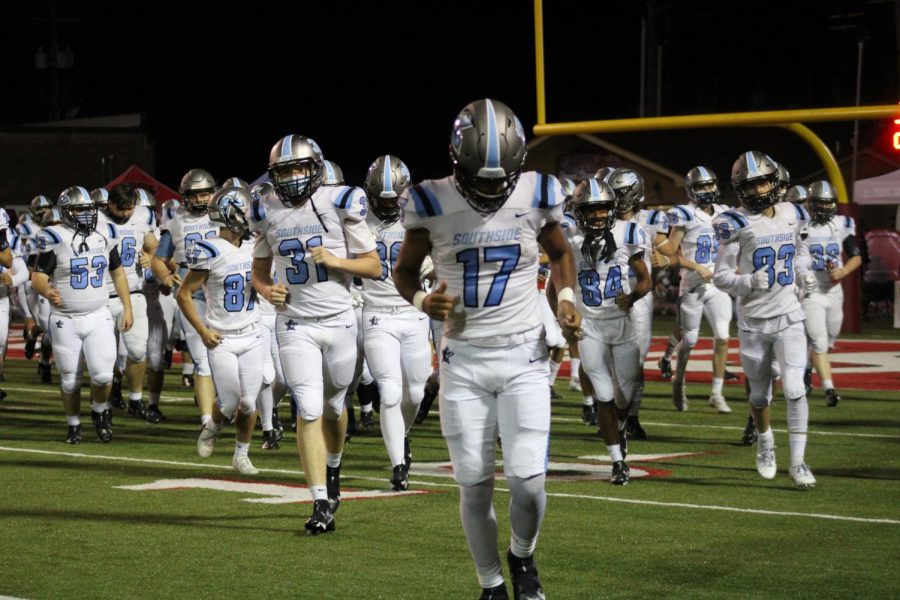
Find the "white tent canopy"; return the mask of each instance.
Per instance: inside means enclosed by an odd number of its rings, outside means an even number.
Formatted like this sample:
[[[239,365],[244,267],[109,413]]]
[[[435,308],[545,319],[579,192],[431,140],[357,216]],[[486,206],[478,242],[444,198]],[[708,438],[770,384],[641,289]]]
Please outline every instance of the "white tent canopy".
[[[889,205],[900,204],[900,169],[886,174],[854,182],[853,201],[861,205]]]

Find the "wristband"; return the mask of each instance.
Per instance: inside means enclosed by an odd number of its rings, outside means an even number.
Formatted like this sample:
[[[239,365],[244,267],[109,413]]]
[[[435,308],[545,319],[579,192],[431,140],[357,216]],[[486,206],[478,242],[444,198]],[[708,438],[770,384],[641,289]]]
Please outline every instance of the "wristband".
[[[557,301],[567,301],[574,304],[574,299],[575,297],[573,288],[569,287],[565,287],[557,293]]]
[[[414,295],[412,302],[413,306],[420,311],[424,312],[423,305],[424,300],[428,293],[422,290],[418,290]]]

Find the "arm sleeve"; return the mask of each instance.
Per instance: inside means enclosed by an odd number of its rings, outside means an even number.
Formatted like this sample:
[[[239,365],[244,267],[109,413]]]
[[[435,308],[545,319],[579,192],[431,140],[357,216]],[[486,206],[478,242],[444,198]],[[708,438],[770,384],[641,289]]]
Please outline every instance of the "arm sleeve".
[[[118,247],[113,247],[109,253],[109,270],[112,271],[119,269],[121,266],[121,259],[118,251]]]
[[[801,276],[811,270],[812,260],[809,250],[809,244],[803,239],[798,245],[797,252],[794,262],[794,267],[797,274]]]
[[[52,277],[55,271],[56,265],[56,256],[54,252],[45,252],[38,255],[36,265],[34,270],[47,275],[48,277]]]
[[[738,244],[731,243],[720,247],[715,266],[713,281],[716,287],[734,296],[747,296],[751,291],[751,280],[752,274],[737,275],[737,260],[739,248]]]
[[[853,235],[848,235],[843,241],[843,249],[849,259],[850,258],[860,256],[861,253],[856,241],[856,237]]]
[[[174,254],[174,244],[170,232],[167,230],[163,230],[161,234],[158,247],[155,255],[162,260],[169,260]]]
[[[27,299],[26,285],[21,285],[16,288],[18,303],[19,307],[23,314],[25,318],[33,318]]]
[[[7,237],[7,233],[6,229],[2,229],[4,230],[0,230],[0,251],[4,251],[9,247],[9,243]]]
[[[22,286],[29,278],[29,272],[24,260],[19,256],[14,257],[14,258],[11,270],[12,274],[12,286]]]

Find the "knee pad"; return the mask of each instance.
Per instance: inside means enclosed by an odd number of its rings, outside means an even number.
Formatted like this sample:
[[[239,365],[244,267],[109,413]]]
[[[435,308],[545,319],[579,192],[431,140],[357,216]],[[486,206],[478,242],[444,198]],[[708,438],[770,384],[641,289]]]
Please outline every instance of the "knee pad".
[[[791,372],[791,376],[787,376],[782,378],[784,395],[789,401],[806,400],[806,391],[801,372],[799,376],[795,376]]]
[[[346,389],[325,400],[323,410],[319,415],[320,416],[324,413],[325,418],[332,420],[339,419],[345,410]],[[305,413],[302,418],[307,419]]]
[[[716,341],[722,340],[727,342],[730,336],[729,330],[730,328],[730,321],[721,320],[723,321],[718,321],[712,324],[713,335]]]
[[[809,336],[809,340],[814,352],[818,354],[824,354],[828,352],[829,348],[829,337],[826,331]]]
[[[399,381],[379,381],[377,382],[380,400],[382,406],[389,408],[396,406],[400,403],[403,393],[402,386]]]
[[[693,348],[697,343],[699,334],[699,330],[695,329],[689,330],[683,330],[682,344],[689,348]]]
[[[602,375],[594,377],[588,376],[590,378],[595,390],[595,398],[600,402],[613,402],[615,395],[612,379],[610,375]]]
[[[256,403],[255,399],[248,398],[242,396],[240,400],[239,407],[240,412],[245,415],[253,414],[256,410]]]
[[[229,419],[233,417],[237,409],[241,404],[241,399],[224,401],[221,397],[217,397],[216,404],[217,404],[222,415]]]
[[[60,380],[60,386],[63,393],[70,394],[75,393],[80,387],[80,377],[75,372],[67,373],[59,372]]]
[[[108,371],[91,376],[91,384],[98,387],[104,387],[112,383],[113,379],[113,370]]]
[[[201,376],[211,377],[211,369],[208,360],[205,356],[203,358],[199,359],[194,358],[192,354],[194,366],[194,374]]]
[[[770,404],[771,396],[771,386],[761,385],[756,389],[751,385],[748,399],[750,404],[757,409],[761,409],[765,408]]]
[[[464,488],[472,489],[494,479],[494,464],[486,465],[481,469],[472,461],[463,460],[458,469],[454,465],[454,478],[457,483]]]

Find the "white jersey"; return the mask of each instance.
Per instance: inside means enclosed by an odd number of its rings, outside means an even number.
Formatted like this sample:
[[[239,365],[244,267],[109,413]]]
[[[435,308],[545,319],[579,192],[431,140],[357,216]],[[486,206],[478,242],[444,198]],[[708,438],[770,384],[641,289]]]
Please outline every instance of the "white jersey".
[[[642,252],[646,255],[651,245],[646,233],[633,221],[616,221],[613,226],[612,235],[616,245],[616,249],[612,257],[605,260],[586,258],[582,250],[585,236],[575,223],[574,218],[567,214],[562,224],[564,234],[572,248],[576,264],[577,277],[580,294],[576,294],[576,306],[584,318],[606,319],[626,317],[627,313],[619,309],[615,303],[616,296],[622,293],[627,294],[633,291],[628,276],[631,256]]]
[[[105,278],[109,263],[109,255],[116,245],[95,230],[83,240],[87,248],[82,248],[82,237],[71,228],[63,225],[55,225],[41,229],[37,239],[38,248],[41,254],[53,253],[55,257],[55,269],[51,276],[52,285],[59,291],[63,305],[53,307],[54,312],[67,315],[82,315],[90,313],[108,305],[109,296]]]
[[[206,301],[205,321],[211,327],[220,331],[230,331],[244,328],[258,320],[257,307],[257,294],[251,283],[252,257],[252,248],[250,244],[243,244],[239,247],[223,239],[214,238],[207,240],[198,240],[190,246],[187,256],[190,271],[208,271],[208,278],[204,286]]]
[[[144,278],[144,271],[139,262],[138,255],[142,249],[145,235],[155,232],[155,214],[145,206],[136,206],[132,215],[126,222],[120,225],[101,212],[98,216],[97,230],[112,241],[118,250],[122,266],[125,270],[130,291],[134,292],[142,289]],[[110,295],[116,293],[110,276],[107,272],[107,280]]]
[[[638,225],[648,241],[648,251],[644,253],[644,261],[649,271],[652,270],[650,259],[651,251],[655,246],[655,242],[657,235],[667,236],[669,231],[669,222],[665,212],[653,209],[640,209],[635,214],[630,221]],[[632,288],[636,283],[636,275],[630,267],[628,270],[628,278]],[[648,296],[652,297],[652,291]]]
[[[513,192],[499,210],[486,216],[475,211],[457,189],[452,177],[425,181],[408,189],[400,199],[405,229],[428,229],[432,248],[431,252],[437,281],[447,281],[447,294],[459,296],[459,302],[444,323],[444,334],[451,339],[466,340],[527,332],[543,324],[536,285],[540,252],[537,239],[544,225],[562,220],[563,195],[557,178],[526,171],[520,177]]]
[[[796,292],[794,259],[806,230],[809,217],[805,209],[788,202],[774,205],[775,212],[772,218],[759,214],[753,214],[742,208],[727,210],[714,217],[713,226],[720,243],[720,253],[729,252],[728,246],[736,247],[737,271],[743,275],[764,271],[768,274],[768,289],[758,290],[751,289],[745,294],[738,294],[738,311],[741,318],[770,319],[799,311],[800,305]]]
[[[713,214],[709,214],[702,208],[692,204],[678,205],[669,210],[668,217],[670,227],[683,229],[684,234],[680,244],[682,255],[687,259],[713,272],[719,248],[719,243],[713,228],[713,221],[716,216],[729,208],[719,204],[712,204]],[[696,271],[684,268],[680,268],[681,279],[680,294],[693,291],[705,283]]]
[[[322,186],[299,208],[289,208],[276,199],[267,198],[254,201],[249,213],[251,229],[258,234],[253,256],[257,258],[273,257],[276,280],[289,288],[289,298],[281,313],[289,316],[303,318],[332,316],[351,309],[350,276],[342,271],[329,271],[325,266],[314,263],[309,249],[320,245],[338,258],[349,258],[375,250],[375,241],[365,223],[368,212],[365,194],[360,188],[341,186]]]
[[[161,229],[160,243],[156,255],[165,260],[174,257],[175,263],[182,269],[187,268],[186,255],[186,249],[198,240],[218,237],[219,226],[211,222],[207,213],[196,215],[179,208],[173,218],[169,219]]]
[[[829,273],[829,268],[843,267],[842,255],[844,239],[855,235],[855,222],[850,216],[836,215],[827,224],[819,225],[809,224],[807,237],[803,245],[804,254],[810,263],[804,266],[816,276],[819,292],[828,293],[834,286],[841,287],[841,282],[832,282]]]
[[[26,213],[26,217],[19,221],[16,227],[17,234],[21,241],[21,251],[23,256],[26,260],[30,257],[38,254],[37,243],[37,237],[41,229],[41,227],[31,219],[30,214]]]
[[[395,286],[393,278],[393,270],[406,231],[400,220],[386,226],[372,211],[365,220],[376,241],[376,249],[381,262],[382,272],[378,278],[362,279],[362,296],[365,306],[376,308],[387,308],[411,305],[400,295]]]

